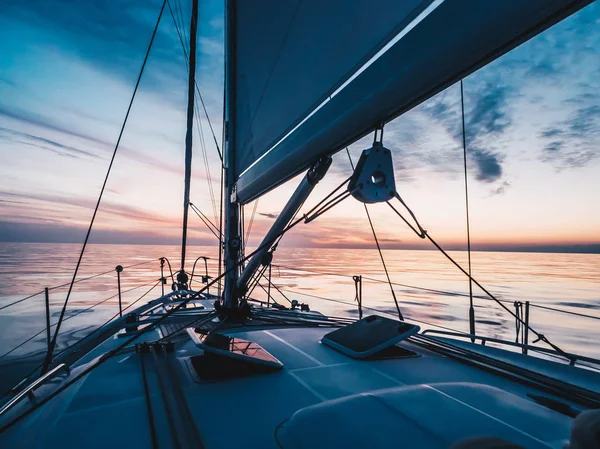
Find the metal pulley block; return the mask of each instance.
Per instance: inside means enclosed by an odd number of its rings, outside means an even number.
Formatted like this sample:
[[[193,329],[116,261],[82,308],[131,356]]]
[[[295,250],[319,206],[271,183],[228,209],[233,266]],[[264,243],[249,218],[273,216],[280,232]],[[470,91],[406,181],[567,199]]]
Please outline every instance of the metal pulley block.
[[[354,198],[363,203],[375,203],[388,201],[394,197],[396,192],[394,172],[391,151],[383,146],[380,142],[375,142],[371,148],[363,150],[358,163],[348,185],[348,189]]]

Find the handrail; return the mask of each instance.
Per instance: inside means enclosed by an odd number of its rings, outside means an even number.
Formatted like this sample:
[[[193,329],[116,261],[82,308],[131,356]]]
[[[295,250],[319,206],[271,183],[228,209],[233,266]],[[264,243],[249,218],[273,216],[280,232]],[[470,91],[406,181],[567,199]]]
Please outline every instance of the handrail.
[[[481,340],[481,345],[484,346],[486,342],[492,342],[526,349],[557,356],[561,356],[561,354],[551,349],[505,340],[473,334],[445,331],[441,331],[433,329],[428,329],[421,332],[421,335],[432,334],[445,335],[477,340]],[[600,359],[597,359],[571,353],[565,353],[574,361],[581,361],[591,363],[600,366]]]
[[[31,400],[33,397],[33,391],[59,372],[65,370],[68,374],[69,368],[66,364],[62,363],[51,370],[44,375],[39,378],[32,383],[26,388],[19,393],[12,399],[5,404],[0,410],[0,418],[11,409],[27,395]]]

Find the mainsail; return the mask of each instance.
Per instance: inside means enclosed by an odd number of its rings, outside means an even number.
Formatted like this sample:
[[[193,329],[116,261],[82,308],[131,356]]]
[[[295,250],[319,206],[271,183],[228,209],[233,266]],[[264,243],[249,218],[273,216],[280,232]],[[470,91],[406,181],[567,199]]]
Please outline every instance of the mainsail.
[[[236,92],[231,131],[235,133],[235,172],[237,201],[244,204],[303,171],[322,155],[334,153],[388,121],[405,112],[591,2],[592,0],[380,0],[259,0],[233,2],[235,17],[235,53],[229,56],[235,58],[234,88]]]

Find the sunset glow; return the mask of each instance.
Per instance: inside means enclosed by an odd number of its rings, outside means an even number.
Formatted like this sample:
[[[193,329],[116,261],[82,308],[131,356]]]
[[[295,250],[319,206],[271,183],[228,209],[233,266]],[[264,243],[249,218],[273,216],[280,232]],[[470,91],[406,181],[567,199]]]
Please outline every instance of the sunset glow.
[[[53,8],[52,2],[30,1],[4,5],[0,26],[0,241],[80,242],[90,218],[160,4],[155,1],[138,3],[123,12],[109,2],[99,11],[86,2],[75,2],[67,8]],[[600,157],[600,5],[595,3],[464,80],[472,241],[475,249],[531,249],[540,248],[600,252]],[[164,17],[94,227],[93,243],[178,243],[181,233],[185,123],[186,69],[177,33],[169,16]],[[430,234],[449,248],[462,249],[465,245],[465,208],[459,86],[455,85],[386,126],[384,144],[393,152],[398,190]],[[221,141],[223,53],[223,11],[220,1],[200,1],[198,81],[219,145]],[[283,239],[284,246],[373,248],[373,238],[361,204],[350,198],[310,225],[302,225]],[[217,223],[219,192],[219,160],[206,117],[201,116],[202,136],[195,132],[192,202]],[[381,244],[387,248],[428,248],[384,205],[369,206]],[[259,200],[249,243],[256,246],[299,181],[297,177]],[[344,150],[336,155],[328,176],[319,185],[306,206],[310,207],[352,173]],[[217,241],[197,217],[191,216],[191,244],[213,245]],[[349,148],[355,162],[372,139],[368,137]],[[245,207],[247,227],[251,221],[252,202]],[[209,191],[207,166],[211,176],[214,204]],[[184,1],[185,20],[189,20],[189,5]]]

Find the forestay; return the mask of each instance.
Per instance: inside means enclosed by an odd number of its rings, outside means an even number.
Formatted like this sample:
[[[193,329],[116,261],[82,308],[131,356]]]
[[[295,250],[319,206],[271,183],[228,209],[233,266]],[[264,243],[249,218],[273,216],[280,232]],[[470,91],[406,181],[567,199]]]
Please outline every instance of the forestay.
[[[398,0],[298,0],[292,1],[259,0],[235,2],[235,81],[236,97],[234,121],[237,187],[237,199],[244,204],[304,170],[321,155],[335,152],[371,131],[381,123],[389,121],[584,6],[592,0],[438,0],[434,1]]]

